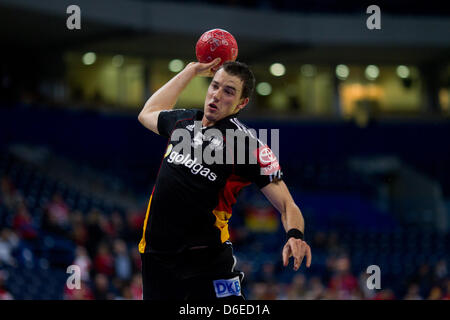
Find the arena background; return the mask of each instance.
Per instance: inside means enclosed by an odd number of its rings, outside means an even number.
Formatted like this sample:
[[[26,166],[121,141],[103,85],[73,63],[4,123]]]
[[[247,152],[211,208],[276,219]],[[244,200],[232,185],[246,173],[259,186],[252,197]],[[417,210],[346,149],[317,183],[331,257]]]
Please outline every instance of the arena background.
[[[162,2],[141,0],[93,1],[62,1],[0,0],[0,180],[0,299],[141,299],[140,257],[137,249],[146,207],[166,141],[141,126],[136,118],[146,99],[190,61],[195,61],[194,44],[204,31],[219,27],[234,34],[240,47],[238,59],[250,65],[257,78],[257,91],[241,118],[252,128],[280,129],[280,159],[286,181],[306,220],[306,239],[311,246],[313,257],[311,269],[282,268],[281,251],[285,239],[279,216],[257,189],[248,186],[240,196],[230,223],[232,241],[238,261],[237,267],[246,273],[243,288],[248,299],[449,299],[450,158],[450,14],[440,5],[415,1],[340,2],[331,0],[309,1],[184,1]],[[180,97],[178,107],[202,107],[208,79],[195,79]],[[66,7],[75,4],[81,9],[81,30],[68,30]],[[73,264],[81,266],[81,290],[66,287],[67,268]],[[374,4],[381,8],[381,29],[367,29],[367,6]],[[381,270],[381,289],[368,290],[366,268],[376,264]]]

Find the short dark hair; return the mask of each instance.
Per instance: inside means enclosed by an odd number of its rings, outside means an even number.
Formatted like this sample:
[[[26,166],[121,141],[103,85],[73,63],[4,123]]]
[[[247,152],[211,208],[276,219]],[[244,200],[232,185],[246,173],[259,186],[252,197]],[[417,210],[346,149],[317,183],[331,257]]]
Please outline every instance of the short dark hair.
[[[252,72],[248,66],[244,63],[236,61],[228,61],[223,64],[219,69],[224,69],[227,73],[231,75],[236,76],[243,81],[243,86],[241,96],[241,98],[246,98],[251,96],[254,90],[255,84],[255,78]]]

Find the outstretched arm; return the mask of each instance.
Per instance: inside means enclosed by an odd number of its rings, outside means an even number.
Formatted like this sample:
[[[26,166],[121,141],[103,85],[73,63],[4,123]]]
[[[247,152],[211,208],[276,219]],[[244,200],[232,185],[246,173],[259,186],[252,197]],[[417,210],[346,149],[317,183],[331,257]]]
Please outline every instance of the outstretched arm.
[[[281,220],[286,232],[292,229],[297,229],[304,233],[304,220],[301,212],[299,208],[295,203],[285,183],[282,180],[270,183],[260,190],[266,197],[281,214]],[[309,268],[311,264],[312,255],[311,254],[311,250],[308,244],[301,239],[298,239],[294,237],[290,237],[287,241],[282,251],[283,265],[287,267],[290,256],[294,256],[294,270],[297,271],[301,264],[304,257],[306,256],[306,266]]]
[[[147,128],[155,133],[159,134],[157,125],[159,113],[163,110],[171,110],[175,105],[178,98],[181,93],[195,76],[199,75],[202,76],[213,76],[211,69],[219,63],[220,63],[220,58],[218,58],[209,63],[191,62],[179,73],[153,94],[146,102],[138,117],[139,122]]]

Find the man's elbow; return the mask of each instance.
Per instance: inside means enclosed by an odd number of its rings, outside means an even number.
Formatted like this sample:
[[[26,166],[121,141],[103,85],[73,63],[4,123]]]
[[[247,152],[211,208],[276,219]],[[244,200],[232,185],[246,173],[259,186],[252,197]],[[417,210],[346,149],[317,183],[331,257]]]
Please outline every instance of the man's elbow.
[[[147,107],[147,109],[146,111],[144,107],[143,111],[142,109],[138,116],[138,121],[142,124],[143,124],[147,121],[146,120],[151,112]]]
[[[300,209],[297,205],[297,204],[292,200],[286,202],[285,207],[286,211],[290,212],[301,213]]]
[[[138,120],[142,125],[144,121],[144,115],[142,111],[141,111],[138,116]]]

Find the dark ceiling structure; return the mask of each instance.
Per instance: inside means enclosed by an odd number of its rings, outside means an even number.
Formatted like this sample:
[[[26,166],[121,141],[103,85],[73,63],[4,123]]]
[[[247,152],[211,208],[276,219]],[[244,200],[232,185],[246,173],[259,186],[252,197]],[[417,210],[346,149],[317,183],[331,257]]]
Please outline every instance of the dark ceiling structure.
[[[204,31],[217,27],[222,27],[233,33],[238,40],[240,57],[249,63],[267,61],[330,63],[364,63],[368,61],[380,63],[398,63],[423,64],[449,60],[450,54],[450,17],[421,17],[382,15],[382,30],[368,30],[365,23],[368,16],[365,12],[348,14],[309,14],[254,10],[193,3],[171,3],[126,0],[108,1],[99,0],[93,1],[83,0],[77,1],[81,10],[82,30],[68,30],[66,26],[66,9],[72,2],[63,0],[42,1],[20,0],[0,0],[0,37],[4,50],[25,50],[31,52],[95,51],[100,53],[123,54],[148,57],[195,59],[194,50],[195,42]]]

